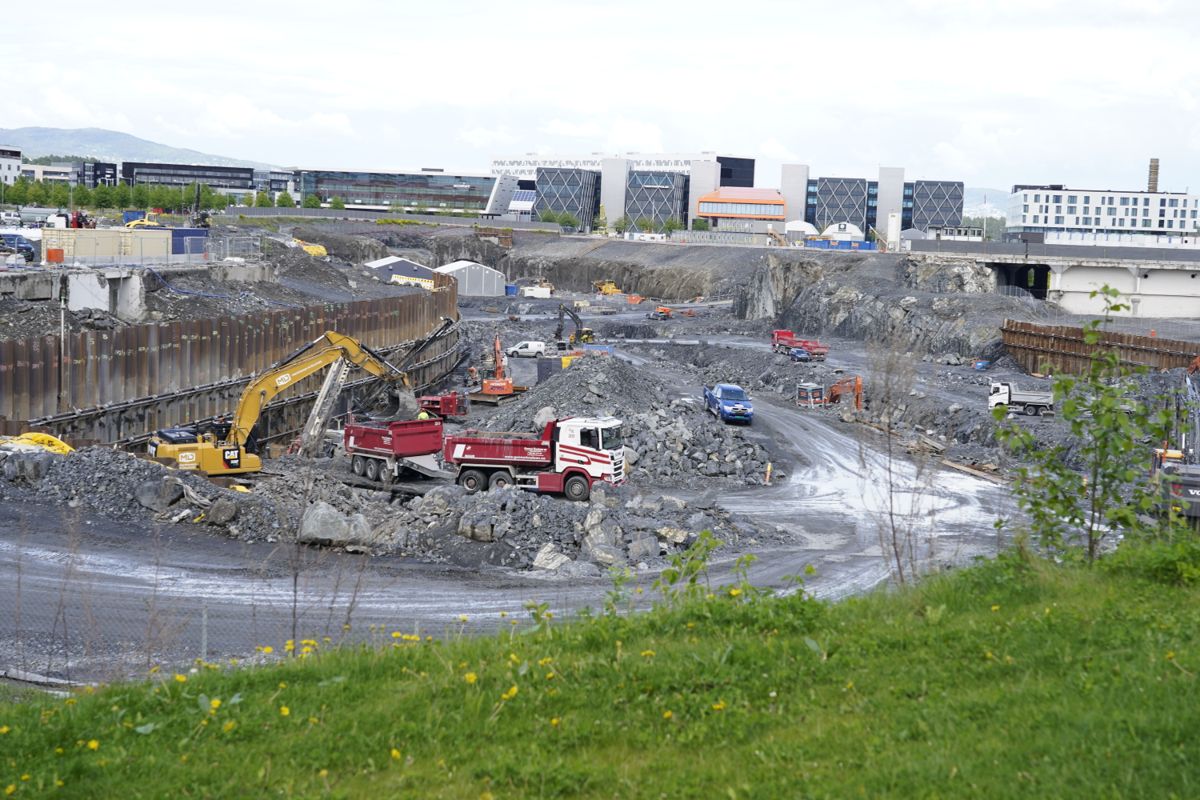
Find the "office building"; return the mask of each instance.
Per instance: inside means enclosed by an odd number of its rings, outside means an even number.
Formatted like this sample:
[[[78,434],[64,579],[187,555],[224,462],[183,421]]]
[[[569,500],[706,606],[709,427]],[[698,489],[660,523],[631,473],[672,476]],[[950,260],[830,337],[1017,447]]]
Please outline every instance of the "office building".
[[[21,169],[21,150],[14,146],[0,145],[0,182],[11,186],[20,177]]]
[[[116,163],[108,162],[84,162],[77,166],[77,175],[76,182],[89,188],[95,188],[100,185],[115,186],[118,180],[118,168]]]
[[[690,176],[681,172],[649,171],[634,170],[627,174],[625,198],[625,216],[638,227],[648,222],[654,231],[662,231],[667,219],[674,219],[686,228],[688,224],[688,197]],[[610,225],[616,220],[609,220]]]
[[[585,232],[592,231],[594,220],[599,216],[601,203],[600,192],[600,171],[572,168],[537,168],[536,175],[537,189],[532,211],[533,219],[539,219],[546,213],[567,214],[578,220],[578,229]]]
[[[1156,237],[1195,236],[1200,229],[1200,195],[1143,190],[1077,189],[1058,184],[1015,185],[1009,199],[1005,239],[1035,242],[1087,243],[1136,246],[1138,237]]]
[[[273,196],[286,191],[290,193],[295,192],[295,173],[289,170],[255,169],[253,173],[253,182],[255,191],[270,192]],[[299,202],[300,198],[294,198]]]
[[[449,171],[439,168],[422,168],[418,170],[390,171],[313,170],[297,170],[295,179],[299,196],[316,195],[323,204],[335,197],[341,198],[348,207],[381,210],[399,208],[410,213],[455,213],[467,215],[497,216],[506,212],[518,184],[516,177]]]
[[[761,233],[771,230],[782,233],[787,219],[786,201],[780,191],[767,188],[722,187],[699,198],[696,216],[708,221],[710,230]]]
[[[962,182],[917,180],[905,182],[903,168],[881,167],[877,179],[842,177],[812,177],[808,166],[803,164],[783,164],[781,171],[780,192],[784,198],[789,222],[803,220],[823,232],[832,225],[847,223],[865,232],[876,230],[883,235],[890,213],[900,213],[902,228],[925,231],[930,227],[955,227],[961,225],[964,187]]]
[[[248,192],[254,189],[254,168],[209,165],[133,162],[126,161],[120,165],[120,179],[128,185],[155,185],[184,186],[194,183],[205,184],[214,189]]]
[[[61,163],[52,165],[26,164],[21,164],[21,177],[31,181],[39,181],[47,183],[54,183],[73,184],[77,182],[77,173],[78,165],[71,163]]]

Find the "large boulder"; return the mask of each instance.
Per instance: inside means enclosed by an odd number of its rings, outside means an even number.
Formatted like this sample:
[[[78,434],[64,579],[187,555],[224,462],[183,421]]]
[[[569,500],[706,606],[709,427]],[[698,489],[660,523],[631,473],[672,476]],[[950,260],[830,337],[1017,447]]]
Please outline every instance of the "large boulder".
[[[231,522],[236,518],[238,511],[238,505],[231,500],[222,497],[213,502],[212,506],[207,511],[205,521],[212,525],[225,525]]]
[[[539,409],[536,413],[533,419],[534,426],[536,431],[541,432],[547,424],[557,418],[557,414],[556,409],[552,406],[546,406]]]
[[[182,498],[184,494],[183,486],[173,477],[163,476],[165,477],[150,479],[139,484],[135,490],[135,497],[139,504],[148,509],[157,513],[165,512],[172,505]]]
[[[548,570],[556,570],[572,561],[569,557],[562,553],[556,545],[552,543],[547,543],[538,551],[533,560],[532,565],[535,569]]]
[[[495,515],[491,508],[484,507],[472,509],[463,513],[459,520],[457,532],[460,536],[479,542],[491,542],[495,541],[493,522]]]
[[[348,519],[325,501],[315,501],[305,512],[302,518],[298,538],[301,543],[324,545],[343,545],[349,542],[350,532],[350,523]]]

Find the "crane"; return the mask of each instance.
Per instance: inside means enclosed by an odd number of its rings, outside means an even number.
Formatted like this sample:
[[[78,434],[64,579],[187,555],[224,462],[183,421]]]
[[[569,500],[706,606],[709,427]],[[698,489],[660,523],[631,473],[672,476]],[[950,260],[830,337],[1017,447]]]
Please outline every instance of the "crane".
[[[227,475],[260,471],[262,459],[256,454],[257,440],[254,430],[264,407],[277,395],[299,381],[342,359],[393,385],[399,385],[401,397],[409,399],[411,409],[417,405],[406,373],[389,364],[379,355],[351,337],[330,331],[253,377],[242,393],[232,419],[227,423],[217,423],[204,432],[193,425],[159,430],[151,437],[148,447],[149,455],[180,469],[201,470],[211,475]]]

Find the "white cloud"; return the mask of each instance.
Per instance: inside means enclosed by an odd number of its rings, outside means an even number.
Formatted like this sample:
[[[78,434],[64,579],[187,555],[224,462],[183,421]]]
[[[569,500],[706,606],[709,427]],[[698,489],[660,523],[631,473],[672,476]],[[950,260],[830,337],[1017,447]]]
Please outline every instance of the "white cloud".
[[[802,160],[795,152],[774,137],[770,137],[761,143],[756,150],[757,154],[765,158],[786,162],[793,162]]]

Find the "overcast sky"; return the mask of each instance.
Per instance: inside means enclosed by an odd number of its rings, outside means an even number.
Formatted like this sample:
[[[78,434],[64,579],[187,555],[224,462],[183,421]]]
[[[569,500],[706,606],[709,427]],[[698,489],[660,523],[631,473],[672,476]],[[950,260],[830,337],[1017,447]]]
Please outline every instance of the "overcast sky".
[[[1017,182],[1059,182],[1092,188],[1142,187],[1149,156],[1161,157],[1163,189],[1200,189],[1200,134],[1194,5],[1182,0],[919,0],[611,2],[405,2],[253,0],[127,6],[60,0],[33,16],[35,4],[12,9],[25,18],[0,55],[22,98],[0,110],[0,126],[106,127],[179,147],[285,165],[316,167],[396,168],[430,166],[485,169],[493,156],[632,151],[714,151],[759,158],[758,185],[777,185],[780,161],[808,163],[816,175],[872,176],[880,165],[906,167],[906,177],[961,179],[969,186],[1008,187]]]

